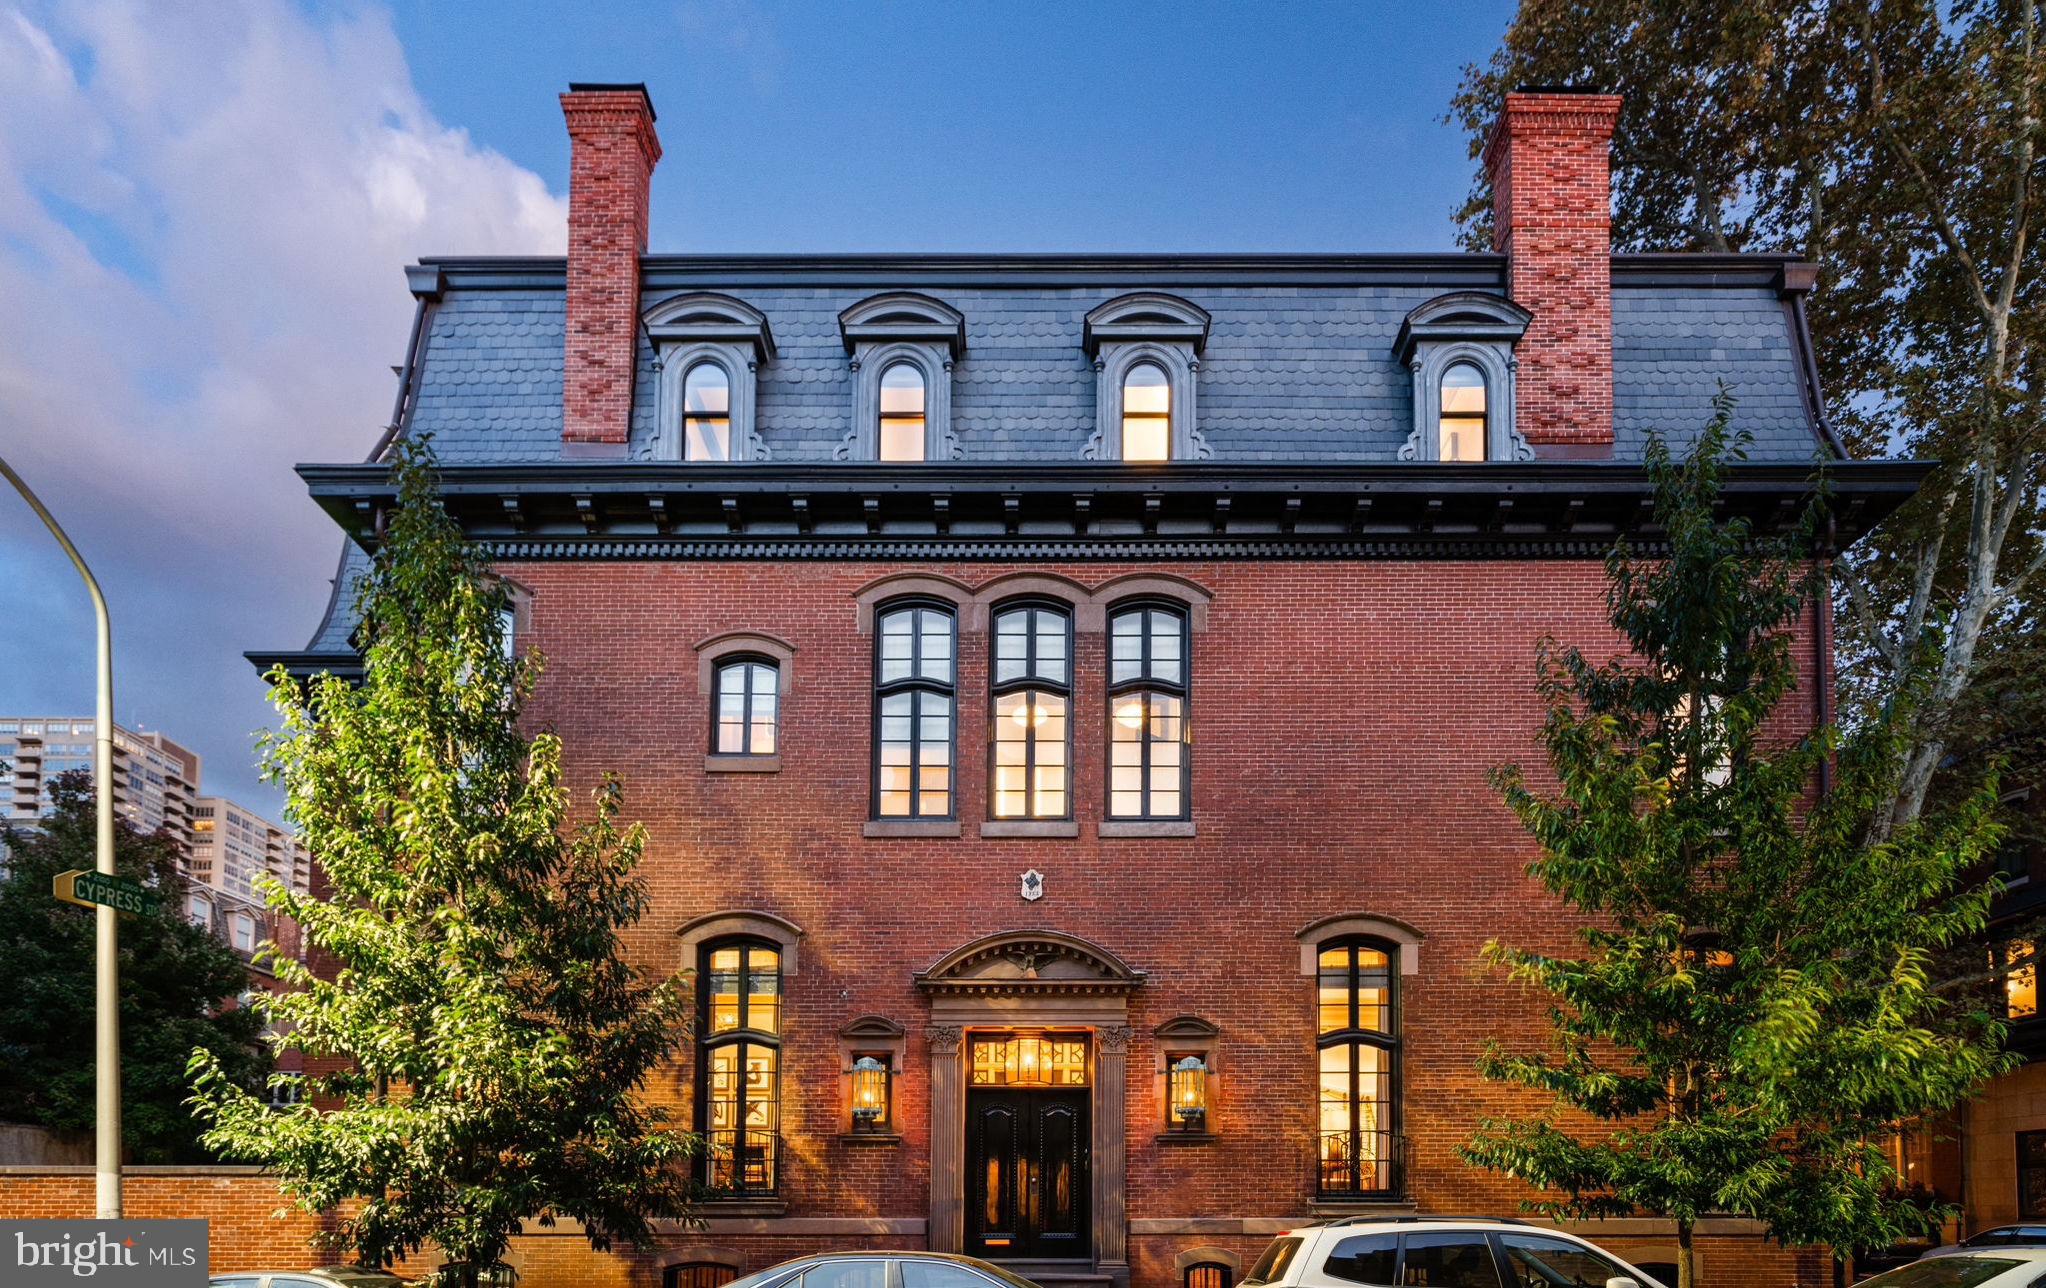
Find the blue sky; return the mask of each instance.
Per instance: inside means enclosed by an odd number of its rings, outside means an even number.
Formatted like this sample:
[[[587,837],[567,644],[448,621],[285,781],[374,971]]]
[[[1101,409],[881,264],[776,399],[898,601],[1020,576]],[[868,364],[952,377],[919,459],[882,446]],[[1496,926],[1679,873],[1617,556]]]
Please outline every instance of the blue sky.
[[[571,80],[644,80],[652,91],[666,154],[654,180],[652,246],[664,251],[1053,250],[1416,250],[1448,247],[1471,170],[1463,139],[1441,120],[1464,64],[1487,57],[1511,15],[1503,0],[1430,4],[771,3],[751,0],[589,5],[340,5],[234,0],[199,7],[0,2],[0,299],[0,450],[55,507],[106,583],[117,621],[117,718],[177,736],[204,755],[210,788],[267,810],[277,796],[256,781],[250,745],[268,710],[241,650],[302,644],[323,605],[338,539],[290,471],[296,461],[359,459],[386,415],[411,309],[399,267],[427,253],[560,253],[568,151],[555,96]],[[90,710],[90,616],[73,574],[19,502],[0,496],[0,713]]]

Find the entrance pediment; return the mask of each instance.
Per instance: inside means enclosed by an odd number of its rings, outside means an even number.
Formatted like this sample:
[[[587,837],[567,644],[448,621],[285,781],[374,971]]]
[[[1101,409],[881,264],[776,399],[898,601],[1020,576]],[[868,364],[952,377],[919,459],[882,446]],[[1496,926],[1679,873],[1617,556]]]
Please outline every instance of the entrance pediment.
[[[1108,950],[1079,937],[1053,930],[1001,931],[956,948],[913,977],[918,987],[929,994],[958,995],[1026,994],[1035,995],[1123,995],[1142,985],[1145,976]]]

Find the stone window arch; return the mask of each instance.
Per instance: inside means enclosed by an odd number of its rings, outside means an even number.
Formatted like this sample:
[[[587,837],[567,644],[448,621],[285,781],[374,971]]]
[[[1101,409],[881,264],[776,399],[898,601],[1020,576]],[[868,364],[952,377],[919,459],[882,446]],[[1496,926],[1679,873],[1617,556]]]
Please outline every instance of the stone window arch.
[[[1126,385],[1132,372],[1148,364],[1165,373],[1169,424],[1168,462],[1200,460],[1213,455],[1199,431],[1196,378],[1212,320],[1206,311],[1180,297],[1154,292],[1139,292],[1111,299],[1089,312],[1084,323],[1083,346],[1096,371],[1097,427],[1081,453],[1086,460],[1119,461],[1126,459],[1123,440]]]
[[[853,376],[853,426],[834,451],[834,459],[857,461],[881,460],[882,378],[892,369],[908,363],[923,381],[923,462],[958,460],[964,453],[951,425],[951,372],[965,352],[964,315],[941,300],[912,292],[892,292],[867,298],[847,308],[839,316],[841,337]]]
[[[1485,410],[1484,462],[1532,460],[1533,452],[1515,425],[1516,371],[1514,349],[1532,316],[1505,298],[1477,291],[1460,291],[1436,297],[1413,309],[1403,320],[1393,347],[1394,358],[1412,374],[1413,425],[1398,454],[1400,460],[1430,462],[1443,460],[1441,427],[1444,409],[1444,378],[1454,369],[1468,365],[1483,377]]]
[[[765,313],[731,296],[699,291],[658,301],[643,313],[643,322],[653,345],[659,378],[659,417],[654,449],[657,459],[722,463],[714,456],[691,457],[686,439],[688,379],[706,364],[713,364],[727,380],[728,449],[722,460],[732,462],[766,460],[771,455],[758,434],[756,419],[757,368],[775,357],[774,339]]]
[[[805,932],[794,923],[769,911],[750,910],[718,910],[695,918],[678,928],[677,934],[681,947],[681,968],[690,971],[699,971],[702,946],[714,940],[730,938],[751,938],[777,946],[780,951],[780,973],[785,978],[799,974],[798,948]]]

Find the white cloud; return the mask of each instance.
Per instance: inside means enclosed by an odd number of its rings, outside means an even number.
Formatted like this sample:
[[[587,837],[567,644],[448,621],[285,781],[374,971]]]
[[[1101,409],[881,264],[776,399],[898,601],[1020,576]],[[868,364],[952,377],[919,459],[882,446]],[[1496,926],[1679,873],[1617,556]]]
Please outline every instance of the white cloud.
[[[267,714],[241,649],[301,645],[324,601],[338,534],[306,498],[290,467],[299,461],[360,459],[388,413],[412,307],[400,267],[423,255],[445,253],[559,254],[565,242],[565,204],[540,178],[436,119],[418,94],[388,17],[381,9],[321,20],[276,0],[194,6],[70,5],[0,14],[0,398],[0,451],[41,491],[95,565],[116,612],[117,716],[166,729],[209,757],[209,779],[247,794],[248,734]],[[0,708],[90,708],[89,622],[69,569],[22,506],[0,496]]]

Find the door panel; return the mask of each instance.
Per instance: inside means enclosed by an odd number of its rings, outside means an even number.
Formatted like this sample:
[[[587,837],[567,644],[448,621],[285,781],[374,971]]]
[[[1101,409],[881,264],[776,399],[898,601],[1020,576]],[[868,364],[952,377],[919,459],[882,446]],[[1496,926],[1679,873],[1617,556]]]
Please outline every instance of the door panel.
[[[1087,1091],[973,1089],[968,1095],[967,1253],[995,1258],[1085,1258],[1091,1254],[1091,1207],[1089,1197],[1090,1144]]]

